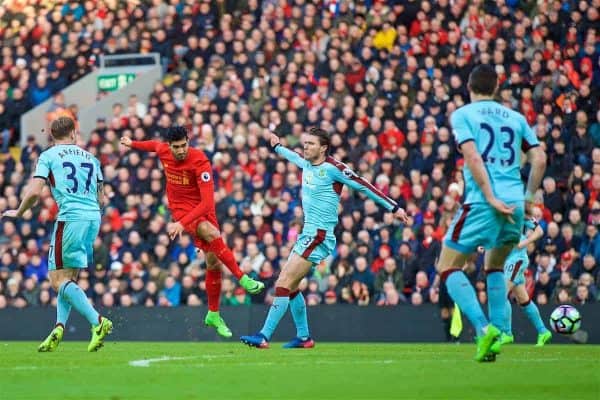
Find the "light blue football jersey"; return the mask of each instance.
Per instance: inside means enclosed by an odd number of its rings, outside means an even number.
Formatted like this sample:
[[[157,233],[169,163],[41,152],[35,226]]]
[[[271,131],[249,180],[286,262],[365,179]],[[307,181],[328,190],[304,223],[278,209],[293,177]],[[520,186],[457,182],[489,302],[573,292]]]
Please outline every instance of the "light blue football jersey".
[[[98,188],[103,179],[100,162],[90,153],[76,145],[64,144],[58,144],[42,152],[38,160],[34,176],[46,179],[50,186],[52,194],[57,203],[59,210],[57,221],[93,220],[100,218],[100,208],[98,200]]]
[[[274,151],[302,169],[302,205],[304,213],[304,225],[303,232],[315,233],[317,229],[325,230],[328,236],[332,236],[334,229],[338,222],[338,210],[341,190],[344,184],[362,193],[389,211],[395,211],[398,207],[397,203],[388,197],[366,180],[358,175],[345,164],[331,157],[327,157],[326,161],[318,165],[313,165],[295,152],[281,145],[277,145]]]
[[[527,248],[519,249],[516,245],[507,258],[506,264],[516,262],[517,260],[530,261],[527,253]],[[530,230],[535,230],[539,226],[538,222],[534,219],[525,219],[522,233],[519,242],[523,241],[523,240],[527,239],[527,232]]]
[[[484,100],[465,105],[451,114],[451,124],[456,141],[459,146],[467,141],[474,141],[486,167],[494,194],[500,200],[511,203],[524,201],[524,186],[522,182],[520,173],[521,161],[521,151],[526,152],[532,147],[539,145],[537,138],[523,115],[491,100]],[[464,166],[464,175],[466,192],[464,202],[468,204],[472,203],[485,202],[485,198],[467,165]]]

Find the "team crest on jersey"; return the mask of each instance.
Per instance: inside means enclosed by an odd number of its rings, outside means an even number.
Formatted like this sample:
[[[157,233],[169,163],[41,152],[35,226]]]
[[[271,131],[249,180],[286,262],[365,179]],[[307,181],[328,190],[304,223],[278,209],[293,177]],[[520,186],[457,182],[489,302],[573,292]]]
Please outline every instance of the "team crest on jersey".
[[[209,172],[203,172],[201,175],[201,180],[204,182],[209,182],[211,178],[211,176]]]
[[[345,177],[349,178],[353,178],[357,176],[357,175],[354,171],[349,168],[345,168],[342,172]]]
[[[326,173],[324,169],[322,167],[319,171],[318,176],[322,178],[325,177]]]

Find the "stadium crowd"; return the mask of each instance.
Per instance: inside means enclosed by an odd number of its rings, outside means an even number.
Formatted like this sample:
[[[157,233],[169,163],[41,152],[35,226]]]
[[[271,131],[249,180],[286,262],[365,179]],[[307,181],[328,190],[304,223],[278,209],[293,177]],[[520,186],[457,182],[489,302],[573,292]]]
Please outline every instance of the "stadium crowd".
[[[439,291],[434,266],[442,238],[461,200],[463,162],[453,141],[448,115],[469,101],[465,79],[475,63],[493,63],[501,79],[497,100],[524,113],[550,158],[542,189],[536,195],[535,214],[545,231],[543,239],[528,249],[531,260],[526,283],[531,297],[539,304],[597,302],[600,279],[600,143],[600,1],[445,0],[425,1],[187,0],[85,1],[7,0],[0,7],[0,211],[16,207],[42,149],[31,136],[16,158],[8,150],[20,138],[19,118],[26,111],[55,95],[56,103],[76,116],[77,106],[60,104],[60,91],[95,68],[100,53],[159,52],[166,74],[148,99],[132,96],[126,104],[114,104],[112,118],[99,119],[88,141],[79,144],[98,156],[103,165],[108,197],[100,237],[96,240],[93,266],[81,272],[78,283],[97,306],[170,306],[206,304],[203,255],[197,253],[189,236],[171,243],[165,230],[169,218],[162,174],[156,159],[120,149],[118,141],[123,134],[139,140],[157,138],[172,124],[189,126],[191,145],[204,150],[212,161],[216,186],[215,198],[221,227],[243,270],[264,281],[270,290],[252,298],[229,277],[223,281],[222,304],[269,303],[277,273],[301,230],[300,170],[272,154],[265,139],[271,125],[289,147],[298,148],[301,132],[316,124],[332,133],[331,155],[345,162],[408,209],[411,222],[402,227],[370,201],[343,189],[336,256],[318,266],[302,286],[308,305],[333,304],[382,305],[439,303]],[[55,297],[47,281],[47,255],[56,207],[47,188],[38,206],[21,221],[0,220],[0,308],[53,305]],[[467,267],[482,303],[486,302],[480,255]]]

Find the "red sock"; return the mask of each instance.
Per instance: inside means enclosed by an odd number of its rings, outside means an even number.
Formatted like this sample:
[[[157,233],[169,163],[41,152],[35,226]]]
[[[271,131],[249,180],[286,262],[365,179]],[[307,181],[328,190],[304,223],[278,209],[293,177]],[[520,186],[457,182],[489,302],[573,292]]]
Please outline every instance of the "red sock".
[[[225,265],[238,280],[244,275],[236,261],[234,255],[230,249],[226,246],[221,237],[218,237],[209,243],[208,246],[207,251],[214,253],[219,260]]]
[[[275,290],[275,297],[289,297],[290,295],[290,290],[286,288],[282,287],[276,287]]]
[[[206,274],[206,280],[205,282],[208,301],[208,305],[209,311],[219,311],[220,298],[221,286],[221,278],[222,274],[220,269],[207,269]]]

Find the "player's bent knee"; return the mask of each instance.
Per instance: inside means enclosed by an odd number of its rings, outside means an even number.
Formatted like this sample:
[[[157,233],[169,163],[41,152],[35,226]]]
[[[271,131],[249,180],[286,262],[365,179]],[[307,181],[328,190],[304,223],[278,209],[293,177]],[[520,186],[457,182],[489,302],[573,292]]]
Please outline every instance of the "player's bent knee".
[[[207,263],[206,265],[207,269],[212,270],[220,270],[221,268],[221,263]]]
[[[56,293],[58,293],[60,288],[63,283],[69,281],[70,279],[65,278],[67,277],[61,277],[59,278],[55,278],[50,280],[51,285],[53,289]]]
[[[208,221],[203,221],[198,224],[197,231],[199,237],[205,241],[209,242],[220,237],[220,233],[218,229],[214,225]]]

